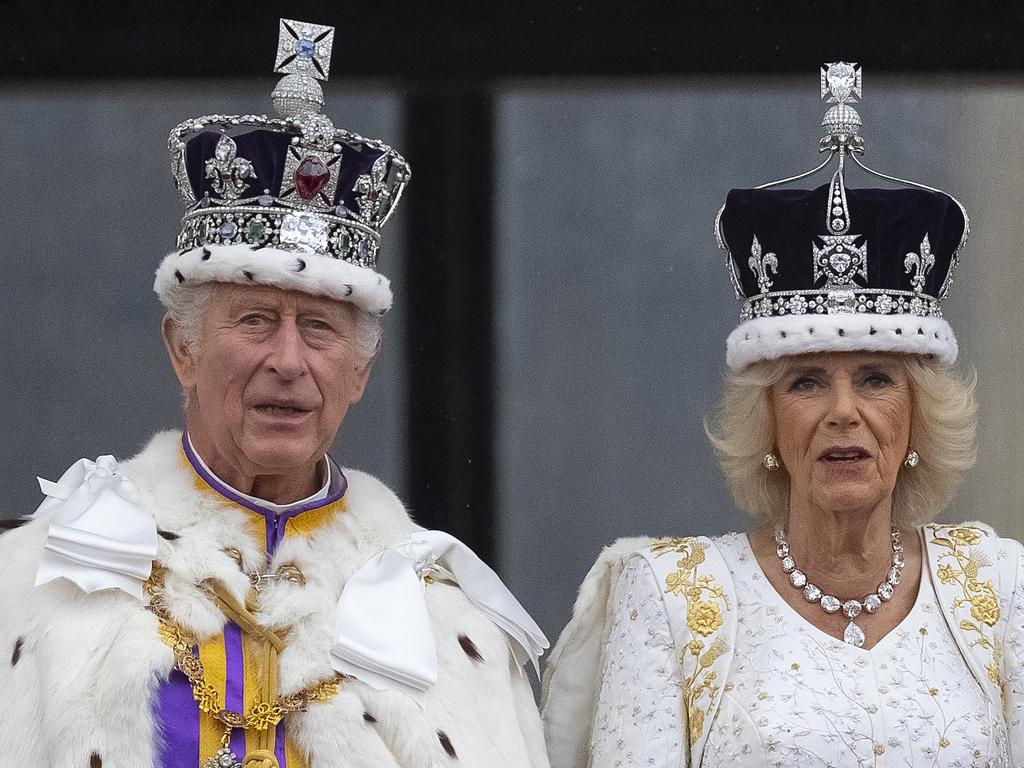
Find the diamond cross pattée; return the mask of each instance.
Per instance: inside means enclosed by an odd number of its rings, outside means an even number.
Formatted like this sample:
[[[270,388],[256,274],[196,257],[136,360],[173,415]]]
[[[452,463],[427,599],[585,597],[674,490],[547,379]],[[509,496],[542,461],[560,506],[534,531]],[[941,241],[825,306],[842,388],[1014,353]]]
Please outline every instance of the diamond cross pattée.
[[[334,27],[290,20],[280,19],[279,40],[274,71],[283,74],[299,74],[306,75],[322,80],[327,80],[329,74],[334,32]]]
[[[824,276],[826,280],[825,287],[829,289],[849,286],[857,278],[867,279],[867,243],[857,246],[856,241],[862,237],[858,234],[835,236],[821,235],[817,237],[823,244],[819,247],[816,243],[812,243],[813,253],[813,277],[815,284]]]
[[[860,66],[855,63],[833,62],[821,66],[821,98],[831,103],[849,103],[856,102],[862,96],[862,72]]]

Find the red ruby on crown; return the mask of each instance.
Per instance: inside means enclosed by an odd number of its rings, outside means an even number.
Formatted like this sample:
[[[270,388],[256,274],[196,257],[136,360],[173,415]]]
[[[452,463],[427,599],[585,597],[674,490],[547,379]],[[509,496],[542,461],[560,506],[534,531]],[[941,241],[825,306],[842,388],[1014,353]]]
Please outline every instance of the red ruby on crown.
[[[304,200],[313,200],[326,185],[330,178],[330,170],[317,155],[308,155],[298,165],[293,175],[294,184],[298,196]]]

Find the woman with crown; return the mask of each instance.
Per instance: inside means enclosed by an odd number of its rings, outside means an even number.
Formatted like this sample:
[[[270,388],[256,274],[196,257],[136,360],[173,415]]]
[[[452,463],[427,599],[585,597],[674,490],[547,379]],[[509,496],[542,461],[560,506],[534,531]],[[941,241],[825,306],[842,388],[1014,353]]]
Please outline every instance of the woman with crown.
[[[1024,766],[1024,557],[1019,543],[999,537],[984,523],[935,524],[974,459],[975,405],[972,379],[954,369],[958,343],[939,311],[969,229],[961,204],[943,192],[908,182],[900,189],[847,189],[844,166],[861,162],[860,118],[850,103],[860,95],[861,75],[856,65],[837,63],[822,68],[822,95],[835,103],[825,116],[822,148],[838,166],[829,184],[809,191],[772,188],[814,173],[728,194],[716,227],[744,311],[727,344],[728,379],[721,408],[707,430],[738,505],[757,519],[750,534],[621,541],[604,552],[586,578],[571,620],[552,655],[545,679],[545,724],[554,768],[833,766]]]
[[[276,71],[286,73],[273,93],[280,118],[217,115],[186,121],[171,133],[172,169],[186,208],[177,248],[157,270],[155,289],[166,308],[163,337],[184,396],[186,430],[157,435],[138,456],[121,464],[109,456],[76,462],[58,482],[39,481],[47,500],[25,524],[0,538],[5,577],[0,593],[0,763],[6,766],[69,768],[431,768],[447,764],[493,768],[547,768],[542,729],[523,664],[536,661],[548,644],[534,622],[490,569],[456,538],[415,526],[393,493],[370,475],[339,467],[327,453],[349,408],[365,390],[391,294],[387,279],[376,271],[380,230],[410,177],[407,163],[387,145],[338,129],[320,111],[334,29],[283,19]]]

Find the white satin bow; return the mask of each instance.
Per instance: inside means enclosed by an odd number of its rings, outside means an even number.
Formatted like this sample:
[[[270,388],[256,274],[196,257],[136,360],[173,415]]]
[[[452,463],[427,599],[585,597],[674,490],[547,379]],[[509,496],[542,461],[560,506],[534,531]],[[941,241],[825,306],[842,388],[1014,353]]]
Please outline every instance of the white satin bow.
[[[539,674],[539,657],[550,645],[541,630],[494,572],[459,540],[441,531],[421,531],[413,534],[368,560],[346,583],[337,606],[334,644],[331,650],[332,665],[338,671],[360,679],[377,689],[397,688],[422,704],[422,695],[437,682],[437,659],[433,628],[425,601],[423,577],[430,573],[452,578],[473,604],[506,633],[515,659],[521,665],[530,660]]]
[[[95,462],[83,458],[70,467],[56,483],[37,477],[41,489],[47,497],[36,513],[55,509],[35,579],[36,586],[61,578],[67,578],[86,592],[115,588],[120,589],[141,600],[143,583],[149,578],[157,549],[157,532],[154,519],[139,506],[136,488],[131,480],[118,472],[115,459],[109,455],[99,457]]]

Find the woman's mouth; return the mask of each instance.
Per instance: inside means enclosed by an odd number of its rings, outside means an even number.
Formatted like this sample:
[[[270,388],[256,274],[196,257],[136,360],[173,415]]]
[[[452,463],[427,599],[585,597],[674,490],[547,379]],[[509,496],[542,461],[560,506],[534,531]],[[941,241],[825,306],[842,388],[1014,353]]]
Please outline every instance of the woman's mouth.
[[[826,462],[838,464],[851,463],[870,458],[870,453],[861,447],[833,448],[828,449],[820,454],[819,459]]]

